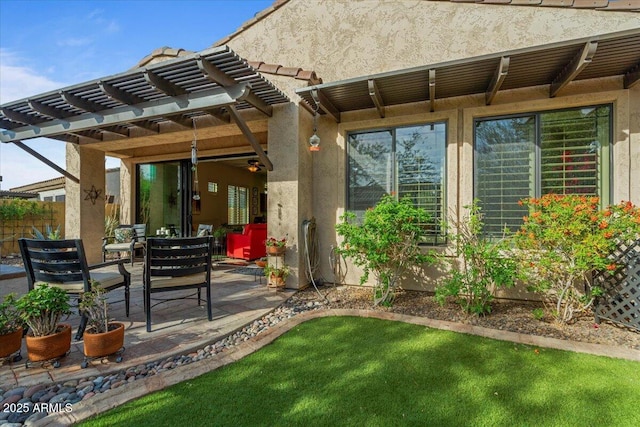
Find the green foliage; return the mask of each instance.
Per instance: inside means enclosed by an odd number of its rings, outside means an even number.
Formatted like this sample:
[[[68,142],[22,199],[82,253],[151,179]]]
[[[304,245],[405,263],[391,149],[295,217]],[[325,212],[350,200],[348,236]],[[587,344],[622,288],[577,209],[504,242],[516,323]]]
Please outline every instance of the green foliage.
[[[22,220],[25,216],[44,217],[47,213],[47,206],[36,201],[30,201],[22,199],[9,199],[0,204],[0,219],[7,221],[8,220]]]
[[[61,238],[60,227],[61,229],[60,223],[55,230],[49,225],[46,225],[45,232],[46,233],[42,233],[36,226],[32,226],[33,232],[33,237],[40,240],[58,240]]]
[[[229,230],[227,227],[221,226],[219,227],[214,229],[212,236],[219,239],[224,238],[225,238]]]
[[[70,307],[67,293],[60,288],[50,286],[43,284],[31,290],[17,301],[16,305],[24,322],[28,325],[33,335],[37,337],[46,336],[55,333],[57,326],[62,315],[70,314]]]
[[[8,334],[16,331],[19,327],[23,326],[23,323],[16,305],[15,293],[10,293],[5,296],[4,301],[0,305],[0,335]]]
[[[543,309],[541,308],[537,308],[532,311],[532,313],[533,315],[536,320],[543,320],[545,316],[545,313]]]
[[[79,305],[79,309],[87,318],[87,329],[94,333],[104,333],[108,331],[109,316],[108,315],[108,305],[104,289],[100,287],[98,283],[92,281],[92,287],[90,292],[83,293],[80,299]]]
[[[105,214],[105,236],[109,237],[114,236],[114,231],[119,225],[119,211],[112,207],[110,213]]]
[[[483,315],[491,312],[491,302],[494,298],[495,292],[499,287],[513,287],[517,278],[517,265],[515,261],[505,255],[505,241],[492,242],[482,234],[483,224],[482,215],[476,200],[471,206],[465,206],[469,211],[469,215],[459,221],[457,230],[451,234],[452,241],[457,244],[460,255],[459,259],[448,257],[441,255],[440,260],[449,266],[451,271],[450,276],[444,280],[442,284],[436,287],[435,298],[441,305],[445,304],[447,297],[453,297],[465,312],[479,315]]]
[[[273,275],[277,277],[281,277],[285,281],[290,273],[290,267],[287,265],[283,265],[278,267],[268,264],[263,268],[264,274],[267,278]]]
[[[640,210],[628,201],[599,210],[599,198],[573,195],[562,195],[548,194],[538,199],[532,198],[520,202],[529,207],[529,215],[524,218],[524,224],[514,237],[517,248],[521,249],[520,264],[527,275],[531,290],[543,294],[552,305],[551,313],[558,322],[565,323],[571,321],[575,314],[587,311],[602,290],[588,285],[591,273],[595,270],[604,270],[615,271],[619,267],[610,261],[609,256],[619,243],[637,239],[640,234]]]
[[[424,209],[416,208],[411,200],[406,197],[397,202],[391,195],[385,195],[375,207],[367,210],[361,225],[356,224],[355,214],[348,212],[341,217],[341,222],[336,225],[337,232],[343,239],[338,249],[341,255],[352,258],[356,266],[362,267],[364,271],[359,284],[363,284],[368,280],[370,272],[375,275],[374,304],[392,304],[398,283],[411,267],[434,261],[430,254],[424,254],[419,245],[425,235],[425,230],[422,225],[429,222],[430,216]]]

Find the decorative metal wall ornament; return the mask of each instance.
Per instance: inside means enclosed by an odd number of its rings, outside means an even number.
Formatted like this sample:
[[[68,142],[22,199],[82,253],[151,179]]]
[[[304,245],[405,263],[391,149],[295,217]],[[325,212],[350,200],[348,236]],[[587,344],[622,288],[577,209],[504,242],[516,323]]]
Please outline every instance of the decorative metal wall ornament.
[[[193,200],[197,201],[201,199],[200,198],[198,176],[197,163],[198,165],[197,150],[197,133],[196,122],[195,117],[192,118],[193,124],[193,138],[191,148],[191,158],[192,166],[191,168],[193,172],[194,179],[192,195]]]
[[[93,184],[90,190],[82,190],[84,191],[86,195],[84,199],[85,200],[89,200],[91,201],[94,206],[97,200],[100,196],[102,192],[102,190],[100,189],[96,189],[94,185]]]

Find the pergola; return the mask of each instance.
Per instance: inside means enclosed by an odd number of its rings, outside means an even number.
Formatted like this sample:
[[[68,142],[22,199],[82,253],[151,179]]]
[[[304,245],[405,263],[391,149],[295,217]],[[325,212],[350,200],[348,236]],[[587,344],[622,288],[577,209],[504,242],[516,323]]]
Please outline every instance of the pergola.
[[[317,108],[320,114],[325,114],[340,123],[342,112],[376,108],[380,118],[385,117],[387,106],[419,102],[425,102],[430,111],[436,110],[438,99],[470,95],[484,94],[486,105],[491,104],[500,91],[545,85],[549,85],[549,96],[554,97],[571,82],[589,79],[622,76],[624,88],[629,88],[640,82],[640,28],[631,30],[586,38],[451,61],[322,84],[298,89],[297,93],[306,101],[306,107],[312,111]]]
[[[76,144],[90,144],[106,153],[134,146],[143,138],[146,144],[168,140],[166,136],[177,131],[192,130],[197,120],[198,125],[211,126],[235,123],[269,171],[274,167],[239,111],[252,109],[267,117],[272,115],[272,105],[290,102],[287,97],[227,46],[221,46],[105,77],[4,104],[0,108],[0,141],[17,145],[75,182],[80,182],[77,178],[27,146],[22,142],[33,138],[44,137]]]

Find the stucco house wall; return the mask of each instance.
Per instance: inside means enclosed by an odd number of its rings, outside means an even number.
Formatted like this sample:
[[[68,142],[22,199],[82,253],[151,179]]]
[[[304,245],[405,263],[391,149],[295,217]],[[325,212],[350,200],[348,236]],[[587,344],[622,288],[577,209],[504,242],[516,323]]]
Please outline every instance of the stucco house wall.
[[[291,0],[272,13],[224,41],[244,58],[312,70],[326,82],[562,41],[640,27],[640,14],[627,12],[604,12],[589,10],[426,1],[317,1]],[[318,225],[321,275],[331,281],[333,275],[326,260],[332,246],[338,244],[334,226],[344,212],[346,196],[346,134],[351,131],[391,126],[417,124],[443,120],[447,122],[447,211],[456,213],[473,199],[473,118],[609,103],[614,105],[613,176],[612,202],[626,199],[640,204],[640,183],[632,178],[640,168],[640,85],[624,90],[620,78],[598,81],[574,82],[550,99],[548,86],[499,92],[492,105],[486,106],[482,95],[437,100],[434,113],[424,104],[388,107],[386,117],[381,119],[375,110],[342,113],[340,124],[325,116],[319,117],[318,128],[322,149],[311,156],[301,148],[311,134],[311,115],[299,106],[298,119],[283,125],[278,120],[291,120],[291,114],[271,118],[269,124],[269,150],[274,159],[286,156],[288,172],[298,162],[298,183],[293,182],[297,175],[276,170],[268,175],[270,196],[295,191],[296,197],[311,194],[304,204],[290,203],[269,208],[270,230],[284,222],[291,229],[305,218],[315,217]],[[411,283],[404,283],[407,288],[433,289],[434,270]],[[299,101],[294,89],[303,83],[290,80],[276,83],[293,101]],[[349,263],[345,283],[357,283],[361,272]],[[270,130],[288,126],[288,138],[279,138]],[[290,132],[298,132],[296,141]],[[278,224],[271,222],[277,216]]]

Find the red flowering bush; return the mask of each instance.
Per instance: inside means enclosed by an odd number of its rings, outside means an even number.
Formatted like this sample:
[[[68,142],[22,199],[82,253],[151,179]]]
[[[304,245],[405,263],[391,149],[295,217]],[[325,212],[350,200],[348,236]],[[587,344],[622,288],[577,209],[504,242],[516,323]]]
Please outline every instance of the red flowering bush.
[[[575,314],[587,310],[602,290],[587,283],[592,270],[616,270],[617,266],[611,263],[609,256],[619,242],[634,240],[640,235],[640,210],[628,201],[599,210],[599,197],[548,194],[541,197],[524,200],[519,203],[529,207],[529,215],[523,218],[524,224],[514,237],[517,247],[520,251],[520,260],[528,279],[531,290],[542,293],[553,305],[552,314],[557,321],[564,323],[569,322]]]

